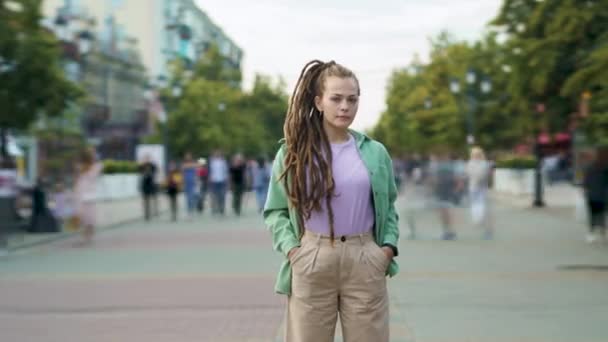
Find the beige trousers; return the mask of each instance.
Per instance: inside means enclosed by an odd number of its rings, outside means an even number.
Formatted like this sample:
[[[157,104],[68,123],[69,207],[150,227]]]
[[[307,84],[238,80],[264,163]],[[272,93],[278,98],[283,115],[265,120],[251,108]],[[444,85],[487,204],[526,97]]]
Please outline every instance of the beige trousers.
[[[288,298],[286,325],[286,342],[333,342],[339,313],[344,342],[389,342],[389,321],[388,298],[385,275],[389,260],[381,249],[374,241],[371,234],[335,238],[333,247],[328,237],[318,235],[307,231],[302,240],[302,247],[291,257],[292,273],[292,294]]]

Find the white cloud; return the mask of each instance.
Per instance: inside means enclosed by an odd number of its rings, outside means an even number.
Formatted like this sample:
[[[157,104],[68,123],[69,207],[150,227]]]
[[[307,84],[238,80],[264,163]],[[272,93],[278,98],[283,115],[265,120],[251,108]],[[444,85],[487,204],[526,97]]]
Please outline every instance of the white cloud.
[[[446,28],[458,38],[473,39],[478,38],[486,23],[494,17],[501,4],[500,0],[455,1],[451,0],[384,0],[380,1],[358,0],[309,0],[304,2],[293,0],[256,0],[197,0],[202,9],[245,51],[244,70],[245,86],[249,85],[255,72],[285,77],[290,93],[304,64],[311,59],[335,60],[352,69],[359,77],[362,88],[362,98],[358,116],[353,127],[359,130],[373,126],[384,109],[386,83],[393,69],[407,65],[416,52],[424,58],[429,52],[428,38]]]

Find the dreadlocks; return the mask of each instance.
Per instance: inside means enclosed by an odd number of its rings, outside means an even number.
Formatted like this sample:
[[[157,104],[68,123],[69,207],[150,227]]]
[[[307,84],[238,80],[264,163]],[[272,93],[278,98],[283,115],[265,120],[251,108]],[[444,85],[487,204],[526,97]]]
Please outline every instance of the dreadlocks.
[[[331,200],[334,195],[335,184],[332,173],[332,155],[329,139],[323,128],[323,114],[315,105],[315,97],[323,95],[326,79],[330,76],[336,76],[342,78],[353,78],[359,84],[354,74],[348,69],[332,61],[327,63],[317,60],[313,60],[305,65],[297,82],[291,98],[284,125],[284,132],[286,143],[286,152],[284,162],[284,172],[280,177],[283,181],[290,204],[296,209],[298,216],[299,233],[301,238],[304,232],[304,221],[309,219],[313,210],[318,211],[322,210],[321,201],[325,200],[329,218],[330,238],[333,244],[334,238],[334,218]]]

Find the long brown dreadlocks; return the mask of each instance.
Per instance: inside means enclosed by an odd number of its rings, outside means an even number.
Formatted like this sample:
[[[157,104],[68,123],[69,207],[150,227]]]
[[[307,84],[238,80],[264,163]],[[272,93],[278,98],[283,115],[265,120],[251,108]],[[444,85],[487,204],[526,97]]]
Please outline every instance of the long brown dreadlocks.
[[[332,172],[332,155],[329,139],[323,128],[323,114],[315,105],[315,96],[322,97],[327,77],[334,76],[342,78],[354,78],[358,85],[358,80],[352,71],[332,61],[327,63],[317,60],[313,60],[305,65],[301,73],[292,95],[284,124],[284,132],[286,143],[286,153],[284,161],[285,170],[279,179],[283,179],[290,205],[296,208],[298,215],[299,234],[301,238],[304,232],[304,220],[309,219],[313,210],[318,211],[322,209],[320,200],[325,200],[329,218],[330,237],[333,244],[334,238],[334,218],[331,200],[334,195],[335,185]]]

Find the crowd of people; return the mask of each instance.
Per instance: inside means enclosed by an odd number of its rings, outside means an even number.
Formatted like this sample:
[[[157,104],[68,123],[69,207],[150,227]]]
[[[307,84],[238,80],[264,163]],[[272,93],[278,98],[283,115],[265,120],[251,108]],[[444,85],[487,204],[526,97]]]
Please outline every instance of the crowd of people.
[[[262,213],[270,180],[271,162],[263,158],[246,160],[242,154],[236,154],[229,160],[218,149],[208,159],[204,158],[194,159],[191,153],[186,153],[181,161],[173,161],[169,163],[164,179],[160,178],[161,173],[159,167],[148,154],[138,164],[138,189],[141,194],[144,220],[150,220],[160,214],[160,202],[165,195],[168,201],[172,220],[177,222],[179,215],[179,196],[183,194],[186,219],[193,219],[196,214],[202,214],[209,204],[212,215],[225,216],[227,192],[231,192],[232,210],[235,215],[241,215],[243,208],[243,197],[249,192],[255,194],[257,212]],[[14,164],[9,164],[10,159],[3,159],[0,169],[0,216],[3,222],[0,232],[0,254],[6,254],[7,237],[14,232],[21,231],[32,233],[51,233],[63,231],[79,231],[81,238],[73,245],[80,247],[90,245],[93,241],[97,219],[96,203],[98,182],[103,170],[103,164],[94,148],[86,148],[76,161],[74,175],[52,184],[41,177],[36,180],[32,187],[21,189],[17,181],[17,174]],[[31,210],[24,217],[20,209],[25,202]]]
[[[183,194],[185,217],[188,221],[205,212],[207,205],[214,216],[225,216],[227,193],[231,194],[231,207],[234,215],[241,215],[243,208],[243,198],[248,192],[255,196],[257,212],[262,213],[266,199],[271,175],[272,162],[262,158],[246,160],[240,153],[228,158],[219,149],[207,158],[195,159],[191,153],[186,153],[181,161],[170,161],[165,178],[159,179],[159,168],[148,155],[139,164],[139,190],[142,196],[143,216],[147,221],[159,215],[159,198],[167,196],[172,220],[177,221],[179,217],[179,196]],[[409,232],[409,239],[415,239],[417,235],[417,217],[423,208],[435,210],[442,233],[440,238],[444,240],[457,240],[457,233],[454,229],[454,208],[468,206],[471,223],[478,228],[483,239],[492,239],[494,235],[494,223],[492,217],[492,205],[488,193],[494,166],[492,160],[487,160],[484,151],[478,147],[472,147],[468,160],[449,153],[436,153],[423,157],[415,153],[408,158],[393,160],[395,183],[399,192],[406,197],[402,219]],[[95,186],[103,168],[94,149],[87,149],[77,164],[76,176],[70,187],[59,181],[49,190],[43,180],[39,178],[31,190],[31,217],[25,229],[30,232],[54,232],[65,229],[82,231],[82,238],[76,245],[89,245],[94,235],[95,219]],[[601,149],[589,157],[583,175],[582,191],[589,229],[585,240],[590,243],[606,239],[605,223],[608,181],[608,155],[605,149]],[[547,157],[541,166],[546,175],[550,174],[547,184],[560,180],[564,169],[559,161],[568,159],[562,154],[556,154],[553,159]],[[0,239],[6,240],[6,233]]]
[[[457,235],[453,223],[453,209],[459,207],[469,207],[471,222],[480,229],[483,239],[492,239],[494,234],[493,228],[491,204],[488,193],[494,166],[493,162],[487,159],[483,150],[479,147],[472,147],[468,160],[447,152],[438,152],[425,157],[415,154],[408,158],[397,160],[393,163],[396,184],[399,190],[407,198],[404,202],[404,220],[409,230],[409,239],[416,239],[417,217],[421,210],[427,209],[436,210],[442,230],[441,240],[457,240]]]
[[[248,192],[255,193],[257,211],[261,213],[263,208],[270,179],[270,169],[271,163],[262,157],[248,160],[241,154],[235,154],[229,161],[221,151],[217,150],[208,158],[202,158],[195,159],[191,153],[186,153],[181,161],[173,161],[169,163],[166,179],[160,180],[158,176],[159,170],[149,156],[145,156],[139,167],[140,179],[140,190],[142,195],[145,219],[149,220],[154,216],[158,215],[158,194],[164,192],[168,197],[172,220],[177,222],[179,215],[178,195],[183,192],[186,214],[186,219],[192,219],[197,213],[202,214],[206,208],[206,204],[210,203],[210,210],[213,215],[226,216],[226,203],[227,193],[231,194],[231,205],[233,213],[238,216],[243,212],[243,197]]]

